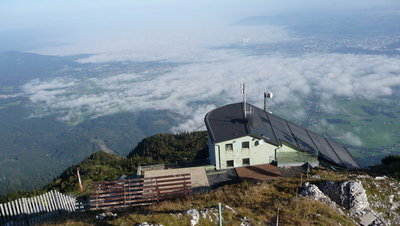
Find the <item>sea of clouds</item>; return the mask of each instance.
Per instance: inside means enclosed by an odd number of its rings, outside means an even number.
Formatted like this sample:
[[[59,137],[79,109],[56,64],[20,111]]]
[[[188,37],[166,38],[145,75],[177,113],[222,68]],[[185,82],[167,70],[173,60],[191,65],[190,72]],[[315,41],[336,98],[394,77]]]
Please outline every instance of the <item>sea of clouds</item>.
[[[253,5],[239,1],[234,1],[235,8],[221,3],[217,9],[208,8],[210,2],[191,7],[187,6],[175,12],[172,4],[169,11],[158,5],[147,3],[141,8],[129,3],[112,5],[119,9],[120,14],[113,14],[113,18],[102,24],[88,20],[96,29],[80,27],[79,34],[70,32],[62,38],[63,44],[32,50],[37,53],[59,55],[66,55],[88,53],[93,54],[77,61],[81,63],[98,63],[127,61],[138,62],[156,61],[179,63],[172,71],[150,76],[145,73],[114,74],[88,77],[65,76],[46,80],[32,80],[21,87],[33,106],[40,109],[38,116],[55,113],[60,120],[80,122],[88,118],[94,118],[121,112],[134,112],[150,110],[168,110],[179,114],[185,120],[172,131],[185,131],[197,128],[203,124],[203,118],[207,111],[224,104],[241,101],[240,84],[245,82],[248,88],[249,101],[261,107],[262,94],[265,89],[276,94],[270,104],[276,106],[282,103],[295,102],[314,94],[327,100],[338,96],[373,99],[392,96],[395,88],[400,86],[400,58],[396,56],[326,53],[317,52],[292,55],[286,54],[284,50],[269,54],[253,55],[245,51],[247,46],[262,45],[289,42],[305,39],[286,27],[268,25],[258,26],[241,26],[233,24],[245,17],[265,14],[272,15],[277,13],[273,7],[276,2],[270,4],[260,1]],[[381,3],[369,0],[370,5],[364,4],[361,8],[374,7]],[[325,102],[321,108],[326,110],[331,107]],[[347,7],[347,3],[342,2],[341,10]],[[325,3],[318,6],[330,10]],[[358,4],[349,4],[354,8],[360,9]],[[242,46],[231,50],[229,46]],[[303,111],[299,110],[298,115],[304,115]],[[307,1],[313,5],[317,1]],[[129,12],[136,9],[137,14]],[[176,1],[179,6],[183,2]]]
[[[371,99],[393,95],[393,87],[400,86],[400,59],[396,57],[343,54],[305,55],[293,57],[281,56],[249,56],[231,52],[225,58],[206,62],[199,62],[186,64],[178,67],[173,71],[146,79],[147,74],[119,74],[102,77],[81,78],[61,77],[46,81],[34,80],[24,85],[23,90],[33,104],[44,106],[49,113],[55,113],[59,115],[59,119],[67,121],[77,119],[81,113],[87,115],[92,118],[122,112],[132,112],[148,110],[169,110],[184,116],[188,120],[174,130],[189,130],[199,127],[203,122],[203,116],[217,104],[225,104],[241,101],[240,90],[240,82],[247,82],[249,101],[258,104],[262,104],[262,92],[266,88],[276,94],[271,104],[277,104],[299,100],[310,95],[318,95],[323,98],[327,99],[338,96],[347,97],[355,97]],[[81,91],[97,89],[95,93],[86,93]]]

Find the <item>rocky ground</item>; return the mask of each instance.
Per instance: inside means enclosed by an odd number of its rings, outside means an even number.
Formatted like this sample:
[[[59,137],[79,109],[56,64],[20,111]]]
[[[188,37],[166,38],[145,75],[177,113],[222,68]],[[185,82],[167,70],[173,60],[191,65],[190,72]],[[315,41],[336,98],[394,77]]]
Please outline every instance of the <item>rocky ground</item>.
[[[146,207],[118,212],[118,216],[112,213],[97,214],[87,213],[78,214],[74,217],[47,224],[50,225],[98,225],[96,224],[153,226],[168,225],[215,225],[218,221],[218,203],[222,203],[222,217],[225,225],[276,225],[277,220],[281,225],[400,225],[400,181],[384,176],[380,177],[368,175],[364,173],[354,174],[321,170],[313,170],[310,174],[295,178],[283,178],[267,181],[247,181],[240,184],[228,185],[208,192],[177,200],[166,201]]]
[[[367,175],[350,175],[351,180],[339,181],[318,181],[314,183],[307,182],[301,191],[300,195],[322,202],[334,208],[341,213],[346,215],[357,223],[364,225],[400,225],[400,201],[399,197],[400,193],[400,182],[385,176],[381,177],[374,177]]]

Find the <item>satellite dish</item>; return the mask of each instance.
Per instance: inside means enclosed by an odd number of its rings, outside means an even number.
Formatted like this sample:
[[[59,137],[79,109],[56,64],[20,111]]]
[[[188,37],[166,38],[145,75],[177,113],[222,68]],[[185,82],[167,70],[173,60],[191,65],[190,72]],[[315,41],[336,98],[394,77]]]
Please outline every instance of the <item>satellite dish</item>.
[[[265,90],[264,95],[264,111],[267,111],[267,99],[269,99],[273,98],[273,93],[269,92],[266,92]]]

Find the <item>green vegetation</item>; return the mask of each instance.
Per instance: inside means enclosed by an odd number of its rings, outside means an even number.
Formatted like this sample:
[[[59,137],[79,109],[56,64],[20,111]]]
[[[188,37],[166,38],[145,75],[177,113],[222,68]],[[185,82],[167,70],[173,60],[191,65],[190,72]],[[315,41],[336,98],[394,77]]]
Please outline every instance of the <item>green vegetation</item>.
[[[220,202],[233,208],[237,214],[225,209],[223,216],[225,225],[237,225],[241,223],[243,217],[247,217],[252,224],[270,224],[275,222],[278,208],[280,223],[284,225],[334,225],[339,223],[343,225],[355,225],[352,221],[330,207],[320,202],[298,197],[298,191],[302,183],[309,181],[316,183],[326,180],[344,181],[355,177],[345,172],[336,172],[320,170],[312,170],[311,175],[318,174],[318,178],[308,179],[304,178],[280,178],[272,181],[260,182],[246,181],[240,184],[228,185],[218,189],[176,200],[160,202],[156,205],[133,209],[128,209],[118,212],[118,218],[104,221],[97,221],[94,216],[100,212],[77,213],[52,222],[47,222],[47,225],[92,225],[101,223],[111,225],[132,225],[146,221],[166,225],[188,225],[190,221],[189,216],[177,214],[193,208],[200,210],[214,208]],[[99,181],[115,180],[123,174],[128,175],[135,174],[138,165],[166,163],[167,164],[200,160],[206,156],[207,148],[207,132],[192,132],[194,133],[168,134],[159,134],[143,139],[132,152],[128,154],[127,158],[104,152],[94,153],[79,164],[70,167],[45,188],[31,192],[15,192],[1,198],[1,202],[13,200],[21,197],[34,196],[49,190],[55,189],[65,193],[70,193],[80,196],[86,196],[94,182]],[[389,156],[382,160],[382,165],[372,168],[371,172],[381,173],[386,172],[390,175],[396,176],[399,171],[400,156]],[[366,187],[369,197],[382,197],[380,191],[373,185],[373,181]],[[79,168],[85,192],[80,192],[77,182],[76,169]],[[212,223],[209,219],[202,218],[199,225],[215,225],[215,217]],[[370,181],[372,177],[366,177],[362,183]]]
[[[165,134],[160,134],[152,136],[148,138],[143,139],[137,146],[128,156],[128,158],[149,157],[154,160],[158,161],[162,160],[168,163],[173,163],[190,162],[194,160],[203,160],[208,157],[207,134],[206,132],[195,132],[193,133],[182,133],[177,135]]]
[[[31,192],[14,192],[0,198],[0,202],[5,202],[17,199],[21,197],[32,196],[54,189],[58,190],[65,193],[71,193],[77,195],[86,195],[86,192],[80,193],[77,178],[76,170],[79,168],[82,181],[84,187],[88,192],[95,181],[105,181],[118,179],[122,174],[131,175],[136,173],[137,165],[161,164],[159,163],[170,164],[175,164],[204,161],[208,155],[207,140],[207,136],[206,132],[191,132],[193,133],[169,134],[160,134],[154,135],[145,139],[129,154],[127,158],[122,157],[101,151],[94,153],[80,163],[75,165],[71,166],[44,188],[35,190]]]
[[[127,210],[118,213],[118,219],[103,221],[102,224],[115,225],[134,225],[142,222],[157,223],[165,225],[190,225],[190,219],[184,212],[187,210],[195,208],[199,210],[214,208],[217,206],[218,202],[231,207],[238,213],[236,214],[226,208],[223,210],[224,225],[238,225],[242,222],[241,218],[246,217],[253,225],[266,224],[272,224],[276,222],[277,211],[279,207],[279,223],[283,225],[354,225],[354,223],[345,216],[328,206],[319,202],[303,198],[296,197],[297,188],[300,182],[299,178],[295,179],[291,178],[285,178],[267,182],[245,182],[240,184],[228,185],[212,191],[176,200],[160,202],[156,205],[140,208]],[[46,225],[64,224],[67,225],[93,225],[101,222],[95,220],[94,213],[89,214],[79,214],[54,222],[50,222]],[[210,214],[213,219],[212,223],[209,219],[201,218],[200,225],[215,225],[216,219],[214,215]],[[179,216],[179,213],[183,213],[183,216]]]
[[[381,160],[382,164],[386,165],[395,164],[397,163],[398,165],[400,162],[400,155],[390,155]]]
[[[27,100],[23,98],[0,99],[0,196],[14,191],[39,189],[49,183],[71,165],[77,164],[90,155],[102,149],[99,143],[103,143],[117,155],[126,156],[143,138],[159,132],[168,131],[174,124],[172,119],[174,116],[164,111],[149,111],[138,113],[122,113],[88,120],[78,125],[70,126],[61,122],[51,115],[32,119],[30,109],[26,108]],[[21,104],[15,104],[18,100]]]
[[[376,166],[370,167],[369,172],[374,175],[384,175],[391,176],[399,180],[400,180],[400,155],[391,155],[382,159],[382,164]]]

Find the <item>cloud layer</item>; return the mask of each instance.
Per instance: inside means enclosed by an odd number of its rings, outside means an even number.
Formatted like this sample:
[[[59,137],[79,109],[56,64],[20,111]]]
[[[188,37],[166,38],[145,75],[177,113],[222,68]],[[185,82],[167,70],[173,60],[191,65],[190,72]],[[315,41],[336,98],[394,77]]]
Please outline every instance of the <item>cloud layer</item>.
[[[33,104],[41,106],[41,111],[49,114],[56,113],[61,120],[73,121],[113,114],[119,112],[133,112],[147,110],[167,110],[176,112],[188,120],[174,130],[190,130],[202,125],[204,113],[218,105],[241,101],[239,86],[243,81],[247,83],[249,100],[260,107],[262,103],[262,92],[266,88],[276,94],[271,104],[279,104],[302,99],[312,94],[327,98],[336,96],[355,97],[372,99],[392,95],[394,87],[400,86],[400,59],[396,57],[342,54],[316,54],[292,57],[282,56],[247,56],[240,53],[229,52],[225,57],[208,62],[193,63],[180,66],[171,72],[155,76],[149,76],[145,74],[121,74],[102,77],[79,78],[62,77],[47,81],[34,80],[24,85],[23,90]]]
[[[238,0],[221,2],[209,1],[199,1],[188,4],[180,0],[164,1],[121,1],[110,3],[104,0],[97,3],[72,1],[70,5],[66,6],[46,1],[48,8],[40,8],[38,12],[21,11],[15,4],[3,16],[8,25],[0,27],[0,31],[9,30],[9,26],[20,27],[26,29],[53,31],[58,34],[44,35],[59,45],[46,46],[31,51],[47,54],[63,55],[92,53],[92,56],[79,60],[82,63],[96,63],[122,61],[153,61],[173,62],[179,65],[169,72],[150,76],[146,73],[130,74],[115,74],[89,78],[61,77],[50,80],[35,80],[23,85],[24,93],[38,110],[36,116],[47,114],[56,114],[60,120],[78,122],[83,120],[121,112],[132,112],[148,110],[168,110],[180,114],[185,120],[174,131],[194,129],[202,124],[204,114],[213,107],[241,100],[239,88],[240,83],[246,82],[249,89],[249,98],[252,103],[262,105],[262,93],[266,88],[275,94],[272,105],[302,100],[309,95],[317,95],[326,98],[341,96],[365,98],[375,98],[393,95],[394,87],[400,86],[400,59],[395,56],[384,56],[318,53],[290,55],[278,50],[274,54],[255,56],[245,51],[248,44],[254,47],[277,43],[284,43],[288,41],[307,40],[314,37],[301,37],[284,27],[268,26],[241,26],[232,25],[246,17],[268,16],[301,10],[309,12],[350,11],[356,16],[365,9],[374,8],[374,12],[399,9],[399,5],[396,1],[388,0],[383,1],[371,0],[365,2],[331,1],[323,2],[311,0],[295,4],[291,1],[244,1]],[[300,108],[297,112],[298,117],[303,117],[305,113]],[[235,49],[229,49],[229,45],[239,47]],[[323,48],[318,41],[315,46]],[[328,109],[330,105],[324,105],[323,109]],[[80,6],[77,12],[74,4]],[[333,38],[329,42],[336,43]],[[39,12],[42,16],[36,17]]]

